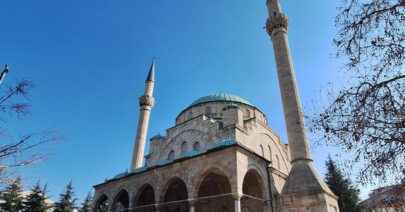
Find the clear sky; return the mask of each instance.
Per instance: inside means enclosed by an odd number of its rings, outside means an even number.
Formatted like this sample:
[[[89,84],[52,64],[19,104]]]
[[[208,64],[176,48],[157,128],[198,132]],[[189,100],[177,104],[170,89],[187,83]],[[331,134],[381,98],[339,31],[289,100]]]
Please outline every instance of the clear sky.
[[[160,133],[165,135],[165,129],[172,127],[179,112],[199,97],[218,92],[231,93],[245,98],[266,113],[271,127],[286,141],[286,136],[280,96],[271,41],[263,28],[267,17],[265,0],[143,0],[85,0],[56,1],[52,0],[20,1],[0,0],[1,15],[0,22],[0,64],[10,63],[11,70],[6,80],[28,77],[34,81],[36,86],[31,95],[32,115],[19,122],[7,124],[17,133],[37,131],[51,127],[66,135],[66,140],[43,148],[52,155],[49,159],[31,168],[25,168],[20,171],[26,185],[30,185],[39,180],[47,184],[53,199],[57,199],[67,183],[72,179],[78,199],[82,199],[93,186],[127,169],[130,163],[139,109],[138,98],[143,92],[145,80],[152,58],[156,56],[155,106],[152,111],[148,137]],[[290,20],[289,39],[303,108],[309,108],[318,91],[329,81],[340,81],[339,64],[331,55],[334,51],[332,40],[335,34],[334,21],[338,1],[312,0],[301,1],[293,0],[281,0],[282,7]],[[323,175],[325,157],[334,150],[316,147],[311,149],[316,167]]]

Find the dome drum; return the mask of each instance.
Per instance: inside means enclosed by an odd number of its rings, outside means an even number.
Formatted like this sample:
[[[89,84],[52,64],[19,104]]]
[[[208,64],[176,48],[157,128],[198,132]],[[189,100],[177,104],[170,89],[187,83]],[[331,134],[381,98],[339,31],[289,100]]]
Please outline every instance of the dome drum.
[[[230,114],[225,111],[231,109],[239,109],[243,115],[244,120],[255,117],[265,124],[267,124],[267,120],[265,115],[258,109],[252,104],[248,101],[240,97],[234,95],[221,93],[210,95],[200,98],[195,101],[178,115],[176,119],[176,125],[186,122],[190,120],[199,116],[204,115],[212,119],[224,121],[224,114]]]

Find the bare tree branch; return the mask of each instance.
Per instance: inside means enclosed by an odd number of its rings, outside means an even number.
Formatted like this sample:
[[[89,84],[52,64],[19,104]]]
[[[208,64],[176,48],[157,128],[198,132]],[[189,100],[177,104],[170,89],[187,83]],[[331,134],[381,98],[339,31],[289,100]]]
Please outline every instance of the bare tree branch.
[[[329,89],[324,91],[327,98],[327,103],[321,104],[309,118],[310,131],[320,135],[318,143],[337,146],[354,156],[346,161],[350,168],[357,167],[359,182],[365,184],[375,182],[384,182],[389,178],[394,177],[398,183],[405,175],[405,77],[403,63],[405,59],[404,47],[405,43],[405,9],[403,0],[342,0],[342,6],[339,10],[339,15],[335,18],[338,32],[334,41],[337,48],[336,57],[344,60],[345,69],[350,76],[352,80],[338,90]]]
[[[0,184],[5,185],[5,183],[10,182],[10,178],[13,177],[14,172],[16,169],[34,164],[45,159],[49,155],[39,148],[43,146],[43,145],[60,141],[63,137],[61,135],[53,130],[47,130],[37,133],[28,133],[15,140],[14,141],[13,136],[8,136],[9,132],[4,125],[0,125]],[[33,85],[31,81],[24,79],[16,82],[14,86],[9,86],[0,96],[0,119],[4,123],[6,123],[8,119],[15,115],[19,118],[30,113],[29,108],[28,96],[29,92],[33,87]]]

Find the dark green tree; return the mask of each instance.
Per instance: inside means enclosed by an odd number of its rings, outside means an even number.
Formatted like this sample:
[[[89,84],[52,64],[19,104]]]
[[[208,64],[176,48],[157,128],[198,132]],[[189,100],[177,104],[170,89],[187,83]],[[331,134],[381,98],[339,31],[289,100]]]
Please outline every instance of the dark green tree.
[[[332,160],[330,156],[326,162],[327,174],[326,172],[325,181],[334,194],[338,197],[338,203],[340,211],[345,212],[356,212],[360,211],[359,200],[359,190],[354,188],[350,179],[344,176],[341,171],[336,165],[336,163]]]
[[[91,194],[91,192],[89,192],[84,201],[82,204],[81,209],[80,207],[80,212],[90,212],[91,210],[91,206],[93,198]]]
[[[46,187],[45,185],[44,189],[41,189],[39,181],[32,189],[30,193],[26,198],[24,202],[24,208],[23,212],[45,212],[51,207],[45,202],[46,198]]]
[[[74,193],[73,189],[72,182],[68,182],[70,183],[67,185],[64,193],[60,195],[59,201],[54,204],[54,212],[73,212],[76,208],[75,204],[76,198],[74,198]]]
[[[23,202],[23,198],[21,195],[21,179],[18,177],[13,183],[5,188],[5,190],[1,192],[1,196],[0,211],[9,212],[18,212],[22,211],[24,207]]]

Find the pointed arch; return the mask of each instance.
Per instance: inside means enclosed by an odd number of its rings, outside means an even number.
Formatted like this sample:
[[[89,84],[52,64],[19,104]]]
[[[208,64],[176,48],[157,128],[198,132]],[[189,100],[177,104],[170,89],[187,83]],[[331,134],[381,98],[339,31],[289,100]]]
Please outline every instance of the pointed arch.
[[[169,212],[173,211],[180,212],[188,212],[189,210],[188,195],[188,191],[186,183],[180,178],[178,177],[174,177],[165,183],[164,188],[163,188],[161,193],[160,202],[165,203],[160,209],[161,212]]]
[[[197,140],[193,145],[193,151],[195,151],[199,152],[200,150],[200,144]]]
[[[109,209],[108,199],[107,195],[103,194],[101,194],[97,199],[93,209],[93,212],[95,212],[108,211]]]
[[[245,174],[242,186],[242,191],[244,195],[245,198],[242,198],[241,203],[241,207],[248,211],[263,212],[263,207],[265,196],[265,184],[263,179],[261,175],[254,169],[251,169]]]
[[[229,180],[230,180],[232,176],[225,172],[224,173],[224,168],[219,166],[211,166],[207,167],[200,172],[202,174],[200,174],[196,177],[194,181],[194,185],[191,190],[191,195],[192,193],[193,197],[197,197],[198,195],[198,190],[200,187],[203,181],[207,176],[208,174],[213,173],[224,176]]]
[[[185,141],[183,141],[181,145],[181,154],[179,155],[183,156],[187,151],[187,142]]]
[[[137,212],[155,212],[156,210],[154,205],[156,202],[155,197],[155,193],[153,187],[149,184],[143,184],[145,185],[141,186],[134,198],[133,203],[134,204],[132,204]]]
[[[260,145],[261,152],[261,156],[264,157],[265,157],[263,145]]]
[[[127,212],[129,211],[129,196],[128,192],[124,189],[121,189],[115,196],[113,200],[112,206],[112,210],[114,211],[118,211]]]
[[[280,171],[281,166],[280,168],[280,162],[279,157],[276,153],[276,165],[278,170]]]
[[[233,212],[234,210],[234,201],[232,195],[231,196],[232,190],[231,185],[228,177],[220,172],[214,169],[213,169],[203,174],[201,181],[198,182],[197,187],[197,193],[196,195],[198,200],[195,204],[195,212],[202,212],[208,208],[212,211]]]
[[[171,150],[168,155],[167,160],[172,160],[170,161],[174,160],[175,156],[175,151],[173,150]]]
[[[268,145],[269,155],[269,160],[272,161],[272,153],[270,145]]]

